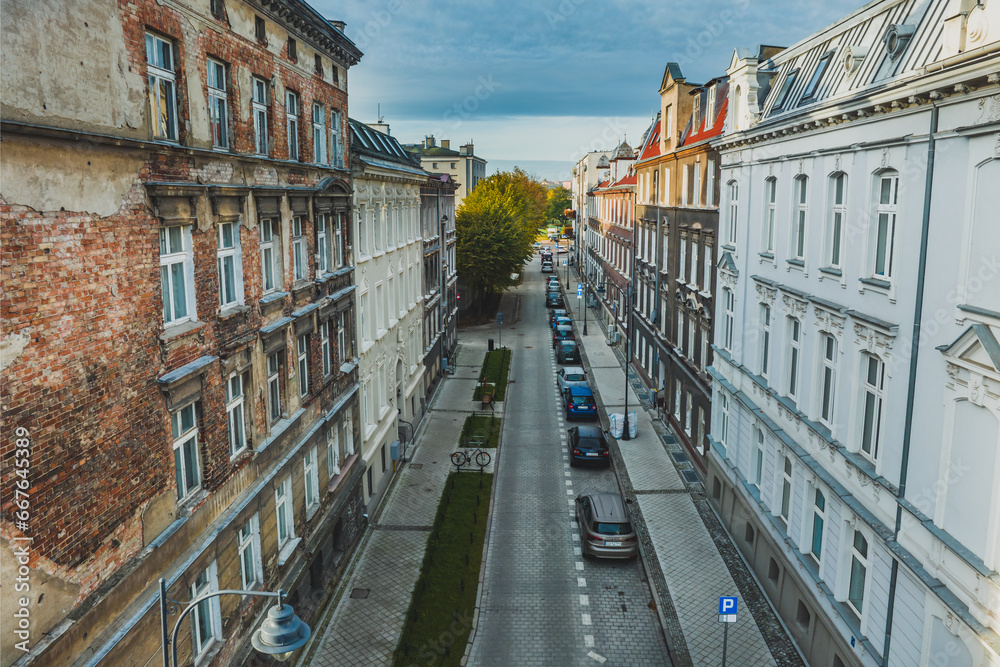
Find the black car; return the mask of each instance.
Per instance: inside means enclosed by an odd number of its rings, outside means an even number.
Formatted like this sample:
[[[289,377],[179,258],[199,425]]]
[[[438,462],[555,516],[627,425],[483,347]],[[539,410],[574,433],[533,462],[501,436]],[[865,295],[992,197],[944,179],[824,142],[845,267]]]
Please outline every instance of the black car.
[[[575,340],[575,335],[572,326],[557,326],[553,334],[553,349],[555,350],[559,342],[563,340]]]
[[[558,308],[550,311],[549,320],[550,327],[554,321],[556,317],[563,316],[570,316],[567,310],[560,308]]]
[[[568,445],[569,449],[571,466],[581,463],[599,463],[610,467],[610,457],[608,445],[600,426],[581,425],[568,429],[569,439]]]
[[[558,292],[548,292],[546,299],[546,307],[551,307],[553,308],[562,306],[564,304],[562,295]]]
[[[579,349],[575,341],[571,340],[560,341],[556,349],[556,357],[557,363],[562,364],[581,363],[581,357]]]

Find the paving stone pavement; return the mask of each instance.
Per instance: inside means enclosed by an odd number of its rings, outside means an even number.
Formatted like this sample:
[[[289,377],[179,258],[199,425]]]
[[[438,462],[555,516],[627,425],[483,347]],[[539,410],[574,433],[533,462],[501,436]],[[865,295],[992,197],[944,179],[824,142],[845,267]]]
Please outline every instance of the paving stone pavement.
[[[495,327],[461,331],[456,374],[443,379],[417,431],[410,461],[397,474],[390,492],[374,519],[352,561],[346,581],[335,596],[335,606],[327,610],[315,632],[313,643],[303,654],[302,664],[312,667],[373,666],[389,665],[398,642],[420,568],[444,483],[451,468],[450,456],[455,450],[466,415],[481,407],[471,398],[487,346],[487,339],[495,334]],[[366,598],[351,598],[351,591],[366,588],[369,592]],[[492,460],[485,472],[492,472],[495,464]]]

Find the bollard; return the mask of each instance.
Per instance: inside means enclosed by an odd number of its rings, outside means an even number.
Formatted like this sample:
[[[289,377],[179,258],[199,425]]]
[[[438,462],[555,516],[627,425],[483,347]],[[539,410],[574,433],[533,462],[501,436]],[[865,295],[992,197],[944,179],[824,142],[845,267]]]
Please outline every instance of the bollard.
[[[477,522],[478,515],[474,511],[474,518],[473,523],[476,524]]]
[[[471,545],[474,541],[473,531],[472,533],[470,530],[470,543]]]

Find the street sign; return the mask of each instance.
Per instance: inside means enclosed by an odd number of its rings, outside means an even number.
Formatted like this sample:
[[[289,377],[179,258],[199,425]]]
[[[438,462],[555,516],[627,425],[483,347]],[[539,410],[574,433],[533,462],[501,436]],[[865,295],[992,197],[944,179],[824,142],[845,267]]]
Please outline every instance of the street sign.
[[[496,318],[497,319],[497,323],[502,325],[503,321],[503,314],[502,312],[498,312]]]
[[[719,622],[732,623],[736,622],[738,606],[738,597],[720,597],[718,609],[719,618]]]
[[[583,294],[583,288],[582,284],[578,284],[577,289],[577,296],[578,298],[582,298]]]
[[[565,259],[563,259],[562,264],[564,266],[568,265],[567,264],[567,260]]]

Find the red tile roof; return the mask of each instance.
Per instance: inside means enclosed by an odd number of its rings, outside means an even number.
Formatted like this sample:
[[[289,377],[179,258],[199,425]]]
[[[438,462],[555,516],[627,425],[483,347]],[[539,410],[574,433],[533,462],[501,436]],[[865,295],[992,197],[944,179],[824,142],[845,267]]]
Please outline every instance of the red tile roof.
[[[716,85],[714,90],[716,98],[714,119],[703,118],[699,119],[699,126],[692,129],[682,141],[681,146],[691,145],[711,138],[719,136],[723,133],[728,103],[728,81],[722,81]],[[709,94],[713,90],[709,88],[704,94]],[[702,108],[706,108],[703,103]]]
[[[645,144],[641,149],[641,153],[639,157],[639,161],[650,159],[660,155],[660,128],[661,124],[658,120],[653,126],[653,128],[649,135]]]

